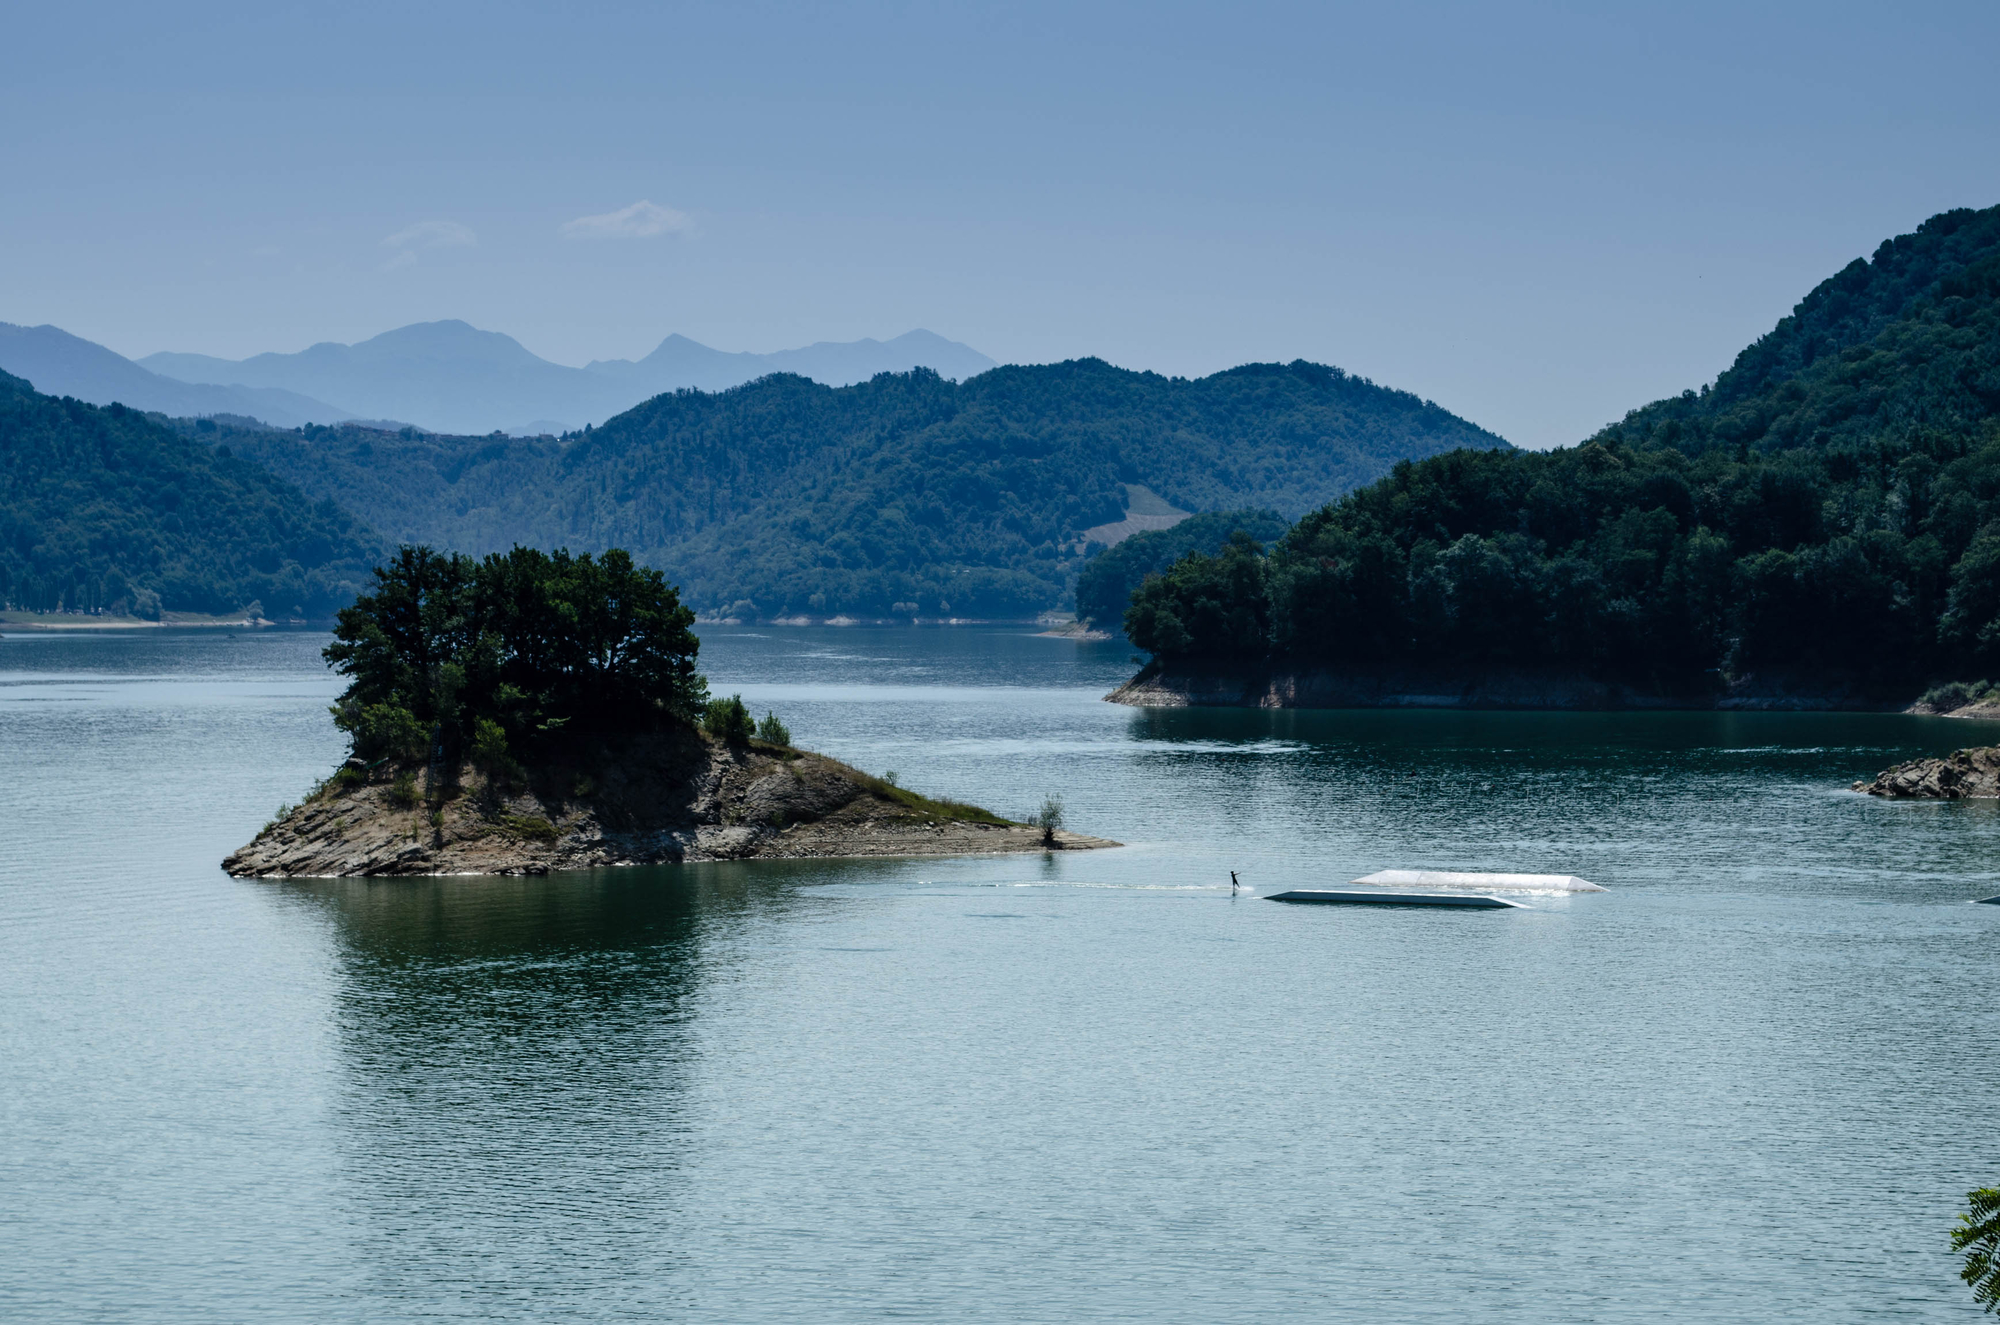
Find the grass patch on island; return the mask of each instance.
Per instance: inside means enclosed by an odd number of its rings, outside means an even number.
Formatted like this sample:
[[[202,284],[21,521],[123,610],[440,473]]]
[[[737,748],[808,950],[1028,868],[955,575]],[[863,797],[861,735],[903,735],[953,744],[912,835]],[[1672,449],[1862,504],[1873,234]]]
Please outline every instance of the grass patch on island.
[[[548,819],[538,816],[504,814],[499,816],[497,822],[507,831],[517,836],[534,841],[553,842],[560,836],[557,828]]]
[[[945,798],[931,798],[881,778],[841,765],[852,778],[877,800],[898,806],[913,816],[932,821],[977,823],[998,826],[1010,826],[1013,822],[978,806]]]

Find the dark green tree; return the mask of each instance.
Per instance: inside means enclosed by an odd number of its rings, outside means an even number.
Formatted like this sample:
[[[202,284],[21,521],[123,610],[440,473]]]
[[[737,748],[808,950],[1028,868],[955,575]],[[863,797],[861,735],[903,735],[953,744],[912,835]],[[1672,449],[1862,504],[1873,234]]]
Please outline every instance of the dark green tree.
[[[521,548],[480,559],[406,546],[375,573],[376,587],[342,611],[326,661],[351,681],[334,710],[337,723],[354,738],[358,755],[410,759],[420,747],[454,758],[470,749],[482,760],[502,768],[511,748],[526,748],[557,732],[576,735],[652,730],[694,722],[706,698],[706,683],[694,668],[699,644],[691,629],[693,617],[658,571],[637,567],[616,548],[600,557]]]
[[[2000,1309],[2000,1188],[1975,1189],[1968,1194],[1968,1210],[1960,1216],[1960,1226],[1952,1232],[1952,1249],[1965,1257],[1961,1277],[1972,1289],[1975,1298],[1989,1313]]]
[[[1236,511],[1194,515],[1167,529],[1139,533],[1090,557],[1079,573],[1076,589],[1077,618],[1113,628],[1121,623],[1133,592],[1149,575],[1158,574],[1192,551],[1212,555],[1219,552],[1238,529],[1263,543],[1282,537],[1287,527],[1285,521],[1272,511]]]

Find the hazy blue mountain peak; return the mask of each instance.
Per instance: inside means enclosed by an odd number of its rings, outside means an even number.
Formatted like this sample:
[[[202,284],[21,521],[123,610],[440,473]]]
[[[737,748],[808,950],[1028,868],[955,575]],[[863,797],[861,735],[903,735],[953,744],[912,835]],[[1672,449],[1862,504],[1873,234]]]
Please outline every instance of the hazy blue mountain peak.
[[[656,395],[687,388],[718,392],[780,371],[836,386],[866,380],[879,373],[928,367],[956,380],[974,376],[996,365],[972,348],[921,329],[884,341],[828,342],[767,354],[719,351],[678,333],[666,337],[642,360],[599,360],[577,369],[544,360],[504,333],[483,330],[457,318],[403,326],[357,343],[322,342],[296,353],[264,353],[237,362],[194,354],[159,353],[142,360],[143,368],[180,381],[285,390],[336,403],[350,415],[408,420],[428,430],[447,433],[539,432],[601,422]]]
[[[331,423],[352,418],[351,413],[304,394],[285,390],[252,388],[206,379],[191,380],[151,371],[103,346],[47,324],[29,328],[0,322],[0,368],[33,384],[43,394],[71,397],[98,405],[120,403],[137,410],[183,416],[242,415],[287,428],[308,422]]]

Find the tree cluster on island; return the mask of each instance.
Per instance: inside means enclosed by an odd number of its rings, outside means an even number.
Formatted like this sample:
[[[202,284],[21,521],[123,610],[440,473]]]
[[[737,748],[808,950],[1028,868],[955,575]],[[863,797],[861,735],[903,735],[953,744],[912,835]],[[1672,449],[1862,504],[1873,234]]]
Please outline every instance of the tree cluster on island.
[[[518,547],[480,559],[407,545],[375,573],[376,587],[342,611],[325,659],[350,682],[333,709],[336,724],[351,737],[357,759],[417,764],[430,760],[451,769],[467,758],[490,774],[510,769],[519,753],[578,738],[692,726],[708,713],[707,683],[694,666],[700,643],[692,631],[694,617],[659,571],[637,566],[622,549],[596,556]],[[749,739],[747,713],[740,732],[727,724],[724,737]],[[720,712],[724,723],[743,709],[740,699]]]
[[[1189,555],[1136,591],[1124,618],[1129,638],[1165,663],[1190,667],[1541,669],[1578,672],[1668,694],[1711,690],[1721,676],[1754,672],[1848,681],[1888,693],[1909,693],[1930,681],[2000,669],[2000,208],[1944,213],[1823,283],[1712,386],[1643,408],[1579,446],[1550,452],[1465,451],[1396,466],[1390,475],[1304,517],[1267,551],[1247,535],[1214,555]]]

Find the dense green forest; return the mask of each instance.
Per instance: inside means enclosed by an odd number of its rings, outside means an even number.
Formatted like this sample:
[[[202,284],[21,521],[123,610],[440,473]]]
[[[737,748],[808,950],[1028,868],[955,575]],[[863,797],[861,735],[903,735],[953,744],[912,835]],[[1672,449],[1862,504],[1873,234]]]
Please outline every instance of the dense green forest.
[[[469,438],[317,427],[291,432],[228,428],[217,439],[321,497],[334,498],[394,538],[479,553],[518,543],[596,550],[621,545],[680,584],[689,603],[746,616],[805,614],[1024,616],[1058,605],[1083,559],[1085,529],[1123,517],[1123,483],[1143,483],[1186,510],[1267,507],[1294,516],[1386,472],[1396,460],[1462,448],[1505,448],[1507,443],[1429,403],[1333,369],[1304,363],[1247,366],[1198,380],[1174,379],[1088,361],[999,369],[956,384],[924,369],[836,389],[784,374],[719,393],[683,391],[658,397],[592,430],[558,439]]]
[[[1275,511],[1248,511],[1211,512],[1190,517],[1168,529],[1142,532],[1092,556],[1080,571],[1075,591],[1077,617],[1114,628],[1121,621],[1131,594],[1148,576],[1162,572],[1189,553],[1217,554],[1235,532],[1240,530],[1265,543],[1282,536],[1288,525]]]
[[[1905,694],[1926,680],[2000,672],[2000,208],[1945,212],[1825,281],[1709,388],[1643,407],[1582,445],[1549,453],[1467,451],[1398,465],[1388,477],[1304,517],[1267,555],[1248,543],[1184,559],[1136,592],[1126,618],[1129,637],[1161,659],[1209,666],[1523,668],[1580,672],[1665,693],[1698,693],[1747,674]]]
[[[352,599],[384,548],[378,537],[329,500],[315,501],[229,448],[205,444],[121,405],[102,407],[41,395],[22,380],[0,372],[0,601],[19,609],[132,612],[156,617],[163,611],[224,614],[258,603],[268,616],[325,616]]]
[[[693,667],[699,643],[690,628],[695,618],[657,570],[636,567],[625,552],[613,549],[599,558],[518,548],[480,560],[407,545],[375,573],[372,590],[341,611],[326,661],[351,681],[334,710],[337,724],[352,736],[358,756],[420,762],[435,748],[451,765],[467,753],[493,773],[511,767],[515,751],[529,753],[551,739],[692,724],[706,697],[706,683]]]

